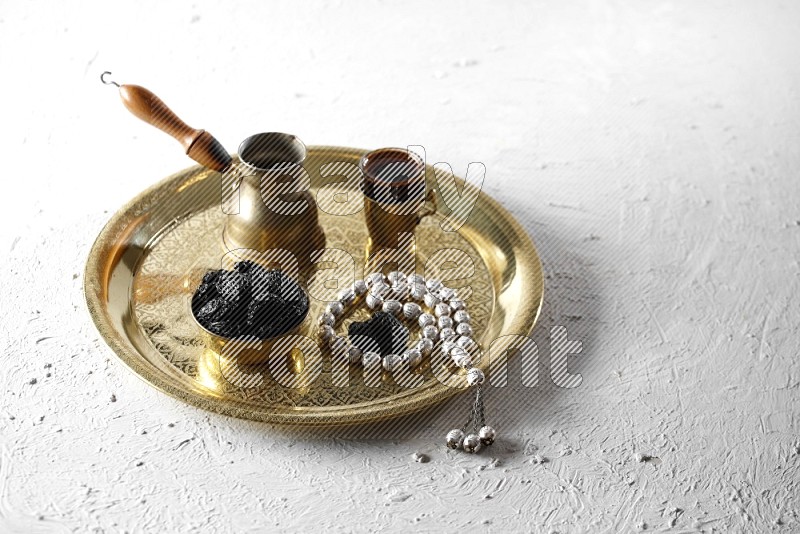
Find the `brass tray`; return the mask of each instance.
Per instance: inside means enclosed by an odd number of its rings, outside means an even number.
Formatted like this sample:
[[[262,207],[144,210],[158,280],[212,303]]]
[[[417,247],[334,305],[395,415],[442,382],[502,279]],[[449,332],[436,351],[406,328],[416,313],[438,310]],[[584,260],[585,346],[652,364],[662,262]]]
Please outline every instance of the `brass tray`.
[[[408,388],[397,385],[390,376],[382,376],[379,385],[364,383],[360,366],[353,366],[348,386],[333,385],[330,360],[323,349],[322,373],[314,380],[294,388],[284,387],[272,380],[267,372],[253,374],[249,383],[227,381],[218,356],[205,346],[199,326],[192,320],[189,301],[205,270],[218,268],[224,251],[220,235],[226,217],[220,206],[220,174],[195,166],[174,174],[135,197],[112,217],[94,243],[87,262],[83,286],[89,312],[99,332],[118,357],[146,382],[168,394],[199,407],[231,416],[274,423],[322,426],[355,424],[391,418],[426,408],[464,390],[440,383],[426,362],[416,372],[424,377],[421,387]],[[416,233],[418,252],[418,271],[430,276],[424,269],[426,258],[441,248],[457,248],[467,253],[474,265],[474,272],[460,284],[469,284],[473,294],[467,301],[476,337],[485,350],[493,339],[510,334],[528,335],[535,324],[544,294],[540,260],[528,235],[509,213],[482,191],[469,218],[458,232],[446,232],[439,226],[449,211],[438,192],[437,213],[423,219]],[[327,247],[348,251],[356,261],[356,276],[361,277],[366,239],[363,211],[349,216],[331,215],[319,210],[320,222],[326,233]],[[364,150],[335,147],[310,147],[306,166],[311,178],[311,193],[316,196],[319,188],[342,177],[321,178],[319,169],[324,163],[342,161],[357,163]],[[311,299],[310,317],[317,318],[325,303]],[[427,166],[428,187],[435,187],[433,167]],[[306,320],[304,333],[313,339],[313,320]],[[483,357],[478,365],[486,371],[489,358]]]

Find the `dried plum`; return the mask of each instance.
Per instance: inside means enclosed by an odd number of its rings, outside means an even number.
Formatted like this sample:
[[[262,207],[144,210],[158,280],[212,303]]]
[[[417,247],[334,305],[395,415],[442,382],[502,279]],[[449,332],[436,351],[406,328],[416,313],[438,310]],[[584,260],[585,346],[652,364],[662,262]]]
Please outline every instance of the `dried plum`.
[[[237,263],[232,271],[219,270],[207,272],[192,298],[192,310],[195,317],[202,326],[213,333],[226,337],[255,336],[262,338],[274,337],[286,332],[301,321],[308,311],[308,296],[294,281],[279,270],[267,269],[253,262],[245,261]]]
[[[196,298],[197,298],[205,302],[213,299],[217,297],[217,293],[216,288],[212,283],[202,283],[198,288],[195,294]]]
[[[348,336],[352,344],[364,351],[377,351],[383,356],[393,353],[401,353],[408,341],[409,335],[408,329],[392,314],[383,312],[375,312],[369,320],[362,322],[352,322],[348,328]]]
[[[249,303],[247,313],[247,325],[256,325],[260,323],[271,322],[275,322],[285,311],[285,306],[279,297],[273,295],[269,295],[261,300],[255,300]]]
[[[215,316],[219,310],[221,305],[223,301],[221,298],[213,298],[201,306],[198,310],[194,312],[196,317],[201,320],[209,319]]]
[[[281,291],[282,279],[296,287],[298,286],[280,271],[264,269],[260,267],[250,272],[251,278],[252,293],[255,300],[262,300],[268,296],[273,295],[281,296]]]
[[[202,283],[204,285],[208,285],[213,284],[216,280],[218,276],[220,271],[209,271],[203,276]]]
[[[239,273],[250,272],[254,267],[258,269],[258,264],[249,260],[239,262],[234,266],[234,270]]]
[[[244,296],[243,285],[241,278],[238,273],[231,271],[221,271],[215,282],[215,286],[218,293],[222,298],[228,301],[237,301]]]

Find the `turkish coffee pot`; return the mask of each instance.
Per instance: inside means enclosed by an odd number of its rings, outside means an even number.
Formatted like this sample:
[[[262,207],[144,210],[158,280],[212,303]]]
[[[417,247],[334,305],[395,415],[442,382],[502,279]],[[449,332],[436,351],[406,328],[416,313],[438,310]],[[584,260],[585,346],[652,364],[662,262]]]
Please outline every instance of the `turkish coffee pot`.
[[[101,76],[102,82],[118,87],[122,102],[133,115],[170,135],[180,143],[189,157],[204,167],[222,174],[221,179],[222,209],[227,214],[222,237],[226,250],[234,254],[249,258],[268,252],[269,263],[278,263],[285,268],[294,261],[300,273],[307,274],[311,265],[311,253],[325,247],[325,235],[319,223],[316,202],[307,187],[307,172],[303,166],[307,155],[306,145],[295,135],[276,132],[259,133],[246,138],[239,146],[238,161],[234,159],[217,139],[207,131],[189,126],[176,115],[161,99],[144,87],[128,84],[121,85],[107,79],[108,71]]]

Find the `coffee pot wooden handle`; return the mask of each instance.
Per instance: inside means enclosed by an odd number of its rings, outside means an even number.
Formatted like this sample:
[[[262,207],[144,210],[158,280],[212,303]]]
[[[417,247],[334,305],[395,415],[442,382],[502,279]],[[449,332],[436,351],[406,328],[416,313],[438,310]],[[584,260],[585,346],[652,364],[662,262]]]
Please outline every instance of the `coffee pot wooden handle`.
[[[201,129],[192,128],[184,122],[158,97],[146,88],[136,85],[125,84],[118,87],[120,96],[124,105],[133,115],[163,131],[179,141],[189,157],[202,165],[215,171],[222,172],[231,165],[231,157],[221,144],[209,133]]]

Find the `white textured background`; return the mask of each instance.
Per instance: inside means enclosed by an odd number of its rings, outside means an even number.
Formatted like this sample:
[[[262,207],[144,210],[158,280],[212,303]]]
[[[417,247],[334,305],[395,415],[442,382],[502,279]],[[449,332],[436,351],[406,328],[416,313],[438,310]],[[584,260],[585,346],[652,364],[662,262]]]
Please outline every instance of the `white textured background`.
[[[0,1],[0,137],[3,191],[0,394],[0,530],[13,532],[114,531],[365,531],[634,532],[800,531],[800,368],[798,361],[800,214],[800,4],[789,1],[652,1],[444,3],[342,2],[49,3]],[[204,413],[154,391],[120,364],[94,331],[82,300],[82,269],[91,243],[113,211],[141,190],[189,163],[176,143],[127,114],[113,89],[99,84],[101,71],[151,88],[191,124],[208,129],[233,150],[246,135],[265,130],[295,132],[308,143],[370,147],[422,144],[433,161],[448,160],[461,175],[470,161],[483,161],[487,168],[486,189],[521,220],[541,252],[547,276],[546,308],[533,337],[546,353],[548,327],[562,323],[585,348],[569,365],[584,378],[578,389],[520,387],[517,368],[507,390],[489,390],[488,408],[502,439],[478,457],[449,452],[442,446],[442,433],[463,416],[465,398],[454,399],[447,412],[416,415],[409,434],[376,439],[333,433],[308,435]],[[415,463],[413,452],[429,454],[430,463]]]

